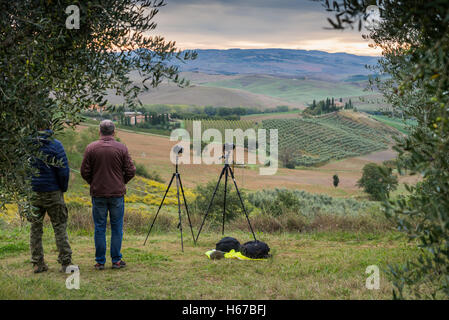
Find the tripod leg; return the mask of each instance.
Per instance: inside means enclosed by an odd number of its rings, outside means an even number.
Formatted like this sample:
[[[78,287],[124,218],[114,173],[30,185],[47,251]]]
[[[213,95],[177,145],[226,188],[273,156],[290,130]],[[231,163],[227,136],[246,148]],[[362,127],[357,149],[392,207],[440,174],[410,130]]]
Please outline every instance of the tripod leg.
[[[180,175],[178,175],[179,179],[179,183],[180,185],[183,198],[185,206],[188,219],[189,224],[191,231],[193,240],[196,245],[196,240],[194,236],[192,225],[188,208],[187,202],[185,196],[184,190],[182,184],[181,178]]]
[[[196,242],[197,242],[203,226],[206,219],[209,213],[209,211],[211,207],[215,196],[219,186],[220,182],[225,170],[225,168],[223,168],[216,186],[212,197],[207,209],[201,225],[196,238]]]
[[[145,240],[144,245],[145,245],[151,231],[158,215],[161,208],[163,204],[167,194],[170,188],[174,178],[175,178],[175,174],[174,173],[167,188],[163,198],[155,216],[153,220],[149,231]]]
[[[179,176],[178,174],[174,174],[176,175],[177,194],[178,208],[179,222],[179,226],[181,234],[181,242],[182,252],[184,252],[183,247],[183,233],[182,228],[181,211],[180,195],[179,181]]]
[[[225,178],[224,195],[223,213],[222,228],[222,235],[224,236],[225,217],[226,215],[226,204],[227,188],[228,178],[228,174],[227,165],[225,168]]]
[[[232,179],[241,203],[243,209],[245,214],[251,231],[255,241],[257,241],[256,237],[249,219],[248,213],[247,212],[243,201],[240,193],[235,179],[234,174],[231,168],[229,166],[229,169],[231,176]]]

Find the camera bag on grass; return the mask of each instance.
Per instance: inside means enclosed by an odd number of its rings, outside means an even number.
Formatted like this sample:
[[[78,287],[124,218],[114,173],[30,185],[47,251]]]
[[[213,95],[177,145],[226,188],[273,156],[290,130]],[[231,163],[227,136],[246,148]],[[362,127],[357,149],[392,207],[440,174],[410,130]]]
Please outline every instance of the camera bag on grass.
[[[240,243],[237,239],[230,237],[226,237],[222,239],[216,244],[216,250],[224,252],[229,252],[232,250],[236,250],[234,251],[239,252],[241,247]]]
[[[270,249],[268,245],[264,242],[260,241],[256,240],[258,241],[251,241],[244,243],[246,244],[241,245],[241,250],[240,250],[243,255],[249,258],[256,259],[265,259],[271,256],[270,255],[269,253]]]

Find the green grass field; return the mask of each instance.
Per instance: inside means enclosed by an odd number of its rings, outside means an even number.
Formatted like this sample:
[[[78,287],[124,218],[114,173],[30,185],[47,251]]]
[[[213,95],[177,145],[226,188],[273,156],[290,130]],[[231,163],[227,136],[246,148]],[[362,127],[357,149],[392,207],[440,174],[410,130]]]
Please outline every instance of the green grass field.
[[[247,76],[236,79],[218,81],[202,84],[206,86],[237,89],[248,91],[257,94],[262,94],[294,103],[310,103],[314,100],[322,100],[328,97],[333,97],[337,98],[344,97],[360,96],[365,94],[364,89],[364,82],[340,82],[315,80],[307,79],[284,79],[266,76]]]
[[[128,264],[125,269],[111,270],[109,259],[103,272],[94,269],[94,247],[92,230],[81,232],[69,232],[73,253],[73,262],[80,266],[80,290],[66,290],[65,282],[68,275],[58,272],[57,253],[51,228],[47,227],[44,232],[44,248],[50,271],[40,274],[32,274],[28,245],[29,227],[11,229],[3,227],[0,231],[0,299],[188,299],[392,299],[391,284],[383,271],[389,263],[397,263],[417,253],[398,233],[351,233],[347,232],[258,234],[258,238],[270,244],[272,257],[265,261],[209,260],[204,253],[215,247],[215,243],[221,238],[221,234],[202,233],[196,246],[187,234],[184,239],[184,253],[181,252],[179,233],[173,232],[151,234],[147,245],[143,246],[144,234],[125,232],[122,250],[123,258]],[[379,290],[369,290],[364,286],[368,275],[364,272],[369,265],[376,265],[381,269]],[[242,242],[250,240],[250,234],[235,230],[227,235],[236,237]]]
[[[412,120],[403,120],[399,118],[394,118],[386,116],[378,115],[371,115],[370,117],[385,124],[394,128],[405,134],[409,134],[409,128],[416,125],[416,121]]]

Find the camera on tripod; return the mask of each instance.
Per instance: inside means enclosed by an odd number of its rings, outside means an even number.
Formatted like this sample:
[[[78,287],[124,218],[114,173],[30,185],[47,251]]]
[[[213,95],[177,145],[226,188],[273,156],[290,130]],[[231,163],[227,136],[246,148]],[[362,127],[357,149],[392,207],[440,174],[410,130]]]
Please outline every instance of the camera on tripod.
[[[231,151],[234,151],[236,147],[235,144],[231,143],[225,143],[224,145],[223,143],[222,156],[218,159],[226,159],[227,162],[230,155]]]
[[[173,148],[173,152],[177,155],[181,155],[183,153],[184,149],[182,146],[178,145],[177,145]]]
[[[223,151],[226,151],[235,150],[236,147],[235,144],[231,143],[227,143],[223,144]]]
[[[230,165],[232,161],[229,160],[231,156],[230,152],[236,149],[236,145],[233,143],[224,143],[223,146],[223,155],[219,158],[225,159],[225,163],[220,175],[216,186],[214,192],[210,201],[207,209],[196,237],[195,242],[197,242],[203,227],[211,208],[222,178],[224,176],[225,183],[224,188],[223,214],[222,227],[222,235],[224,235],[224,231],[226,211],[226,201],[227,191],[228,177],[230,176],[240,201],[241,206],[245,214],[248,224],[253,236],[255,241],[257,241],[255,234],[249,219],[248,214],[241,195],[236,182],[232,166]]]
[[[151,232],[157,217],[164,203],[166,197],[172,185],[173,181],[175,181],[177,190],[178,214],[179,221],[178,225],[181,235],[181,248],[184,252],[183,239],[183,234],[181,214],[181,201],[180,196],[182,195],[183,200],[188,219],[191,232],[194,243],[196,243],[189,212],[184,190],[182,183],[180,174],[178,171],[178,157],[184,152],[184,148],[180,145],[175,145],[172,150],[172,151],[176,156],[175,172],[174,172],[166,190],[158,209],[154,217],[151,225],[145,240],[143,245],[145,245]]]

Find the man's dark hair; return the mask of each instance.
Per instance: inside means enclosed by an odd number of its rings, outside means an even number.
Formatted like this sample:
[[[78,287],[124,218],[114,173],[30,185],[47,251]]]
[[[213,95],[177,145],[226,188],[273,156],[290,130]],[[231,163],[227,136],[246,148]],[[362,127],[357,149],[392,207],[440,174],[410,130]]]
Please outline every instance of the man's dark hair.
[[[107,136],[113,135],[114,131],[115,131],[115,127],[114,123],[110,120],[103,120],[100,124],[100,131],[102,135]]]

